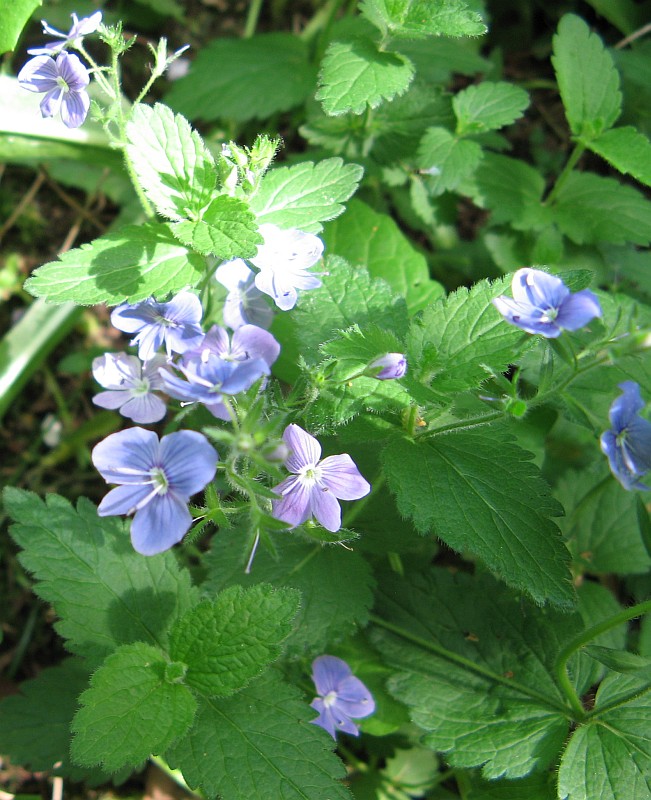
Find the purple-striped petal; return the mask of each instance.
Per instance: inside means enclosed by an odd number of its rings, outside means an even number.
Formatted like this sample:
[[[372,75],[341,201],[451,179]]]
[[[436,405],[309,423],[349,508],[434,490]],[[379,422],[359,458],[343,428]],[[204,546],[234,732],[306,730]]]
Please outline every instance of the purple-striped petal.
[[[90,105],[90,98],[87,92],[83,91],[71,91],[64,95],[61,107],[61,118],[66,127],[71,128],[76,128],[81,126],[87,117]]]
[[[150,424],[159,421],[165,416],[167,409],[166,405],[162,399],[150,393],[129,396],[120,409],[120,413],[125,417],[130,419],[134,422],[140,424]]]
[[[98,393],[92,398],[92,402],[99,407],[109,410],[116,410],[120,408],[129,400],[129,395],[126,389],[120,390],[111,390]]]
[[[276,493],[282,495],[282,499],[272,502],[272,513],[275,518],[285,522],[292,528],[304,523],[311,516],[311,508],[310,501],[311,489],[304,484],[297,476],[290,476],[272,490]]]
[[[326,457],[319,465],[321,473],[321,480],[337,498],[344,500],[354,500],[363,497],[369,493],[371,486],[361,475],[357,467],[348,454],[342,454]]]
[[[317,484],[311,487],[310,499],[312,514],[321,525],[326,529],[332,532],[338,531],[341,527],[341,508],[339,503],[333,493],[327,487]]]
[[[233,335],[230,350],[231,357],[241,361],[250,359],[261,358],[270,366],[276,361],[280,352],[280,345],[271,333],[255,325],[246,324],[238,328]]]
[[[602,315],[601,306],[595,294],[589,290],[583,290],[569,296],[562,304],[555,321],[561,328],[572,331],[578,330],[586,325],[593,319]]]
[[[282,437],[290,450],[290,454],[286,461],[286,467],[290,472],[297,473],[302,469],[306,467],[315,467],[321,456],[322,449],[317,439],[295,424],[290,424],[285,430]]]
[[[166,495],[158,495],[136,513],[131,525],[131,539],[134,549],[143,555],[151,556],[164,552],[182,539],[192,523],[192,517],[188,510],[186,502],[169,491]]]
[[[98,516],[109,516],[127,514],[133,511],[135,507],[151,494],[152,488],[148,483],[147,485],[122,485],[113,489],[103,498],[98,507]]]
[[[312,664],[312,678],[318,694],[324,696],[330,692],[336,690],[340,683],[353,674],[348,664],[343,660],[337,657],[329,655],[322,655],[314,660]]]
[[[133,484],[142,482],[144,476],[149,476],[150,470],[159,463],[159,445],[158,436],[152,431],[134,427],[110,435],[94,447],[91,455],[94,466],[108,483]]]
[[[170,485],[170,490],[181,498],[187,499],[202,489],[215,477],[218,454],[203,434],[194,431],[182,430],[163,437],[160,442],[160,460]]]

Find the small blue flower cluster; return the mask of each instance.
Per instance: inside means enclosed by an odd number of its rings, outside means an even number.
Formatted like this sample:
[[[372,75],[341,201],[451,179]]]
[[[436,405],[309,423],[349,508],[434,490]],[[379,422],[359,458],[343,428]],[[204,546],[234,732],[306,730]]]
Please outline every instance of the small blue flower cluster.
[[[80,127],[86,119],[90,105],[90,99],[87,90],[90,80],[89,72],[77,55],[68,53],[66,47],[80,47],[84,37],[97,31],[101,23],[103,13],[99,11],[88,17],[80,19],[72,13],[73,24],[67,34],[56,30],[42,20],[43,32],[48,35],[56,37],[56,41],[46,44],[42,47],[28,50],[29,54],[35,56],[24,65],[17,78],[21,86],[31,92],[46,94],[40,104],[41,113],[44,118],[51,117],[59,113],[64,124],[70,128]]]

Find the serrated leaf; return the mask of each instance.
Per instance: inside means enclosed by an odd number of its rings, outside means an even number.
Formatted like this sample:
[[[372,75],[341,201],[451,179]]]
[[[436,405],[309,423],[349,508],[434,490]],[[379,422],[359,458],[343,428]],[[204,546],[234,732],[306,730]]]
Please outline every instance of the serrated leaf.
[[[42,0],[12,0],[12,2],[3,3],[0,16],[0,55],[5,53],[14,49],[18,41],[20,35],[35,9],[41,5]]]
[[[334,42],[329,45],[322,61],[316,100],[320,100],[327,115],[336,116],[350,111],[355,114],[362,114],[367,107],[376,108],[385,100],[390,100],[406,91],[414,76],[414,67],[403,54],[378,49],[371,39],[355,38],[344,42]]]
[[[67,648],[96,664],[119,645],[139,641],[166,648],[169,627],[197,602],[198,592],[191,586],[189,574],[180,568],[172,552],[144,558],[132,549],[125,521],[111,517],[98,517],[96,507],[84,498],[79,499],[76,511],[66,499],[50,494],[45,503],[34,494],[7,487],[2,495],[6,510],[16,523],[10,529],[12,537],[23,550],[19,556],[20,563],[37,579],[34,590],[45,601],[53,604],[60,619],[54,626],[65,640]]]
[[[196,715],[197,703],[187,686],[166,680],[167,659],[160,650],[144,643],[135,643],[123,646],[107,658],[102,666],[92,676],[90,687],[79,698],[81,706],[73,719],[72,728],[74,735],[71,746],[71,754],[74,761],[85,766],[100,764],[110,773],[128,765],[136,766],[153,754],[160,754],[187,731]]]
[[[596,645],[589,645],[582,649],[589,656],[613,671],[621,673],[637,673],[639,677],[647,676],[651,679],[651,658],[641,656],[634,653]]]
[[[306,800],[351,800],[350,792],[336,779],[344,777],[343,765],[328,750],[332,742],[325,732],[308,723],[313,716],[306,700],[293,688],[286,685],[271,671],[253,685],[230,698],[206,700],[201,702],[195,725],[185,739],[168,751],[166,758],[172,766],[181,769],[186,780],[192,787],[199,787],[210,796],[218,795],[223,800]],[[233,764],[240,764],[242,768],[234,769]]]
[[[538,470],[531,462],[532,455],[510,441],[496,440],[495,435],[474,431],[450,433],[421,442],[398,440],[390,444],[382,454],[389,486],[396,497],[400,512],[411,519],[422,534],[433,533],[454,549],[479,557],[496,575],[513,587],[528,594],[538,603],[548,602],[560,606],[572,606],[575,601],[569,569],[569,557],[557,527],[549,517],[559,515],[560,510]]]
[[[651,203],[639,192],[630,186],[621,184],[615,180],[590,173],[573,173],[569,175],[556,196],[552,210],[554,218],[562,232],[576,244],[591,244],[602,241],[617,244],[631,243],[647,246],[651,241]]]
[[[300,591],[302,600],[296,622],[296,628],[288,640],[286,649],[293,654],[306,652],[322,653],[329,644],[352,632],[357,624],[362,626],[366,623],[372,600],[373,579],[368,564],[359,554],[339,546],[324,546],[303,541],[292,534],[280,534],[274,542],[278,550],[277,560],[266,549],[258,548],[250,573],[244,574],[248,554],[242,546],[242,533],[221,531],[207,557],[209,575],[204,587],[207,591],[216,592],[234,584],[249,587],[268,582],[277,587],[291,587]]]
[[[408,362],[413,365],[412,375],[420,378],[439,392],[457,392],[478,386],[488,375],[486,367],[499,371],[506,369],[532,342],[531,338],[524,337],[519,329],[507,324],[492,304],[491,299],[509,291],[507,278],[492,282],[480,281],[469,290],[463,287],[427,307],[421,316],[412,322],[408,342]],[[425,362],[423,355],[426,350],[432,355]]]
[[[622,98],[619,90],[620,80],[612,58],[597,35],[591,32],[586,22],[572,14],[566,14],[560,21],[557,34],[553,38],[553,54],[552,59],[567,119],[572,133],[585,139],[595,137],[612,126],[620,115]]]
[[[443,285],[429,278],[429,269],[425,257],[415,250],[391,217],[377,212],[363,202],[354,199],[349,204],[346,214],[326,226],[323,238],[327,253],[344,257],[350,264],[365,266],[372,278],[383,278],[395,292],[405,297],[410,314],[415,313],[444,292]]]
[[[251,209],[257,216],[259,224],[272,223],[284,228],[294,227],[307,232],[318,233],[322,228],[321,223],[339,216],[344,210],[343,203],[355,192],[363,173],[363,168],[355,164],[345,164],[341,158],[334,157],[317,163],[305,162],[289,167],[276,168],[266,173],[258,191],[250,202]]]
[[[216,186],[217,176],[214,160],[197,131],[193,130],[186,119],[160,102],[151,107],[139,103],[133,108],[126,126],[127,152],[142,188],[158,212],[171,220],[194,219],[201,215],[210,202]]]
[[[495,130],[510,124],[522,116],[529,103],[528,93],[520,87],[504,82],[491,82],[485,81],[477,85],[470,86],[455,95],[452,102],[457,120],[457,135],[473,134],[491,130]]]
[[[387,573],[380,582],[375,615],[424,642],[422,647],[375,626],[370,637],[394,673],[387,683],[390,692],[409,707],[412,720],[427,733],[421,741],[434,750],[445,753],[451,767],[481,767],[484,779],[506,778],[513,779],[546,770],[558,756],[569,729],[570,718],[554,678],[554,658],[564,643],[583,629],[579,615],[545,611],[511,592],[487,575],[450,574],[446,569],[432,569],[425,575],[412,572],[407,580]],[[451,652],[451,659],[427,649],[427,642]],[[473,663],[485,672],[473,671]],[[456,655],[465,662],[453,660]]]
[[[419,145],[417,155],[417,164],[423,170],[428,172],[426,183],[428,190],[435,196],[447,191],[455,190],[463,180],[474,173],[481,160],[483,155],[481,146],[475,142],[459,138],[444,128],[436,127],[428,129]]]
[[[88,686],[89,670],[82,659],[70,658],[57,666],[44,669],[37,678],[22,682],[20,694],[7,697],[0,702],[0,748],[14,763],[35,771],[53,770],[55,763],[62,762],[65,770],[69,766],[70,724],[78,705],[78,696]]]
[[[61,254],[59,260],[47,263],[37,269],[25,284],[25,288],[32,294],[53,303],[74,302],[81,305],[104,303],[112,305],[127,301],[133,303],[154,295],[163,298],[184,288],[196,285],[205,273],[205,261],[200,255],[192,253],[172,236],[167,225],[156,222],[148,222],[137,226],[129,226],[108,234],[80,247]]]
[[[651,185],[651,142],[648,137],[629,125],[612,129],[605,132],[596,138],[588,141],[587,146],[594,152],[602,157],[623,174],[629,174],[647,186]]]
[[[651,703],[649,692],[643,689],[649,683],[629,675],[611,675],[604,680],[597,693],[595,703],[597,718],[579,727],[573,734],[563,755],[558,774],[558,794],[565,800],[630,800],[649,800],[651,793],[649,776],[651,772],[651,736],[648,725]],[[638,697],[618,706],[625,697],[637,693]],[[616,706],[610,710],[605,710],[612,702]]]
[[[280,653],[280,644],[292,632],[292,623],[300,604],[300,593],[290,589],[275,589],[266,583],[246,589],[239,586],[232,586],[221,592],[214,602],[206,601],[195,607],[177,622],[170,636],[170,654],[173,660],[185,663],[188,669],[185,679],[186,684],[205,696],[228,695],[240,689],[261,673]]]
[[[302,103],[314,91],[315,69],[310,63],[308,45],[298,37],[288,33],[275,32],[244,38],[221,38],[200,49],[188,75],[175,82],[165,99],[168,104],[192,120],[201,119],[208,121],[223,119],[243,122],[253,119],[266,119],[278,112],[286,111]]]
[[[222,260],[228,260],[236,258],[249,258],[256,255],[257,245],[262,243],[262,238],[258,232],[258,225],[255,217],[246,202],[223,194],[211,201],[200,220],[176,222],[170,225],[170,229],[175,237],[188,247],[202,254],[214,254]]]
[[[466,3],[456,0],[364,0],[361,9],[364,16],[384,33],[390,32],[392,36],[408,38],[422,38],[430,36],[477,36],[486,33],[486,28],[479,14],[469,9]]]

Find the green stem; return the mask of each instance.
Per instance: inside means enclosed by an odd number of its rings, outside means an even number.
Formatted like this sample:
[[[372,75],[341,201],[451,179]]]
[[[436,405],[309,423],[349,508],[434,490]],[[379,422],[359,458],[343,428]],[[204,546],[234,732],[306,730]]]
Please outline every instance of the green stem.
[[[486,667],[430,641],[416,635],[371,613],[369,621],[437,655],[487,679],[499,684],[528,697],[563,714],[569,718],[573,718],[571,712],[564,704],[514,680],[503,676]]]
[[[569,642],[559,653],[554,664],[554,671],[559,685],[576,714],[579,721],[585,720],[587,714],[569,678],[567,666],[570,658],[585,645],[602,634],[621,624],[651,611],[651,600],[647,600],[621,612],[584,631]],[[591,714],[596,715],[596,709]]]
[[[553,203],[560,190],[565,183],[584,151],[586,146],[577,142],[569,158],[549,194],[543,203],[543,205],[547,206]]]
[[[496,420],[505,417],[504,411],[496,411],[448,424],[435,429],[430,429],[418,436],[419,439],[430,438],[433,436],[455,430],[464,430],[489,424]]]
[[[118,99],[119,95],[116,95],[114,89],[110,84],[103,74],[103,70],[95,61],[85,49],[82,43],[78,43],[76,48],[90,64],[92,68],[94,76],[104,91],[110,99],[114,101]]]
[[[255,33],[261,11],[263,0],[251,0],[247,17],[243,34],[243,38],[251,38]]]

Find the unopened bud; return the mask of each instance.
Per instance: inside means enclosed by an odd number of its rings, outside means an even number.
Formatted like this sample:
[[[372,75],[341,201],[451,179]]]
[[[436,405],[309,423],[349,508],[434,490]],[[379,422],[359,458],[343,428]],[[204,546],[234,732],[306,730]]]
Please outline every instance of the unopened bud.
[[[407,361],[405,355],[400,353],[388,353],[373,361],[368,368],[381,368],[380,372],[374,375],[375,379],[384,380],[397,379],[401,378],[406,374],[407,368]]]

